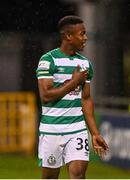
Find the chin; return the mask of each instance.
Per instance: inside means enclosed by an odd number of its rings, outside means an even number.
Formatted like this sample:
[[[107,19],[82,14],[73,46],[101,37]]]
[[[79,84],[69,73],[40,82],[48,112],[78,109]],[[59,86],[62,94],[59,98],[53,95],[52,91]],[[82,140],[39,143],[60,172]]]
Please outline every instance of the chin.
[[[83,51],[85,49],[83,48],[79,48],[78,51]]]
[[[76,49],[77,52],[85,50],[83,49],[85,48],[81,46],[77,48]]]

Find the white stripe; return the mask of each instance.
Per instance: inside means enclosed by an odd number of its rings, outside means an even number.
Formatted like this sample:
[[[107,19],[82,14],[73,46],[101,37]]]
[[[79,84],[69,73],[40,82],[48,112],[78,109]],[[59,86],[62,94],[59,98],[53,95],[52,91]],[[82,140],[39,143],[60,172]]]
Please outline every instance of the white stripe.
[[[90,80],[87,80],[84,82],[89,83],[90,83]]]
[[[45,78],[49,79],[53,79],[53,76],[39,76],[38,79],[42,79]]]
[[[46,107],[42,107],[42,115],[53,116],[58,116],[56,117],[61,116],[79,116],[83,114],[81,110],[81,107],[67,108],[56,108]]]
[[[39,76],[38,79],[47,78],[54,79],[54,82],[57,82],[62,83],[66,80],[71,79],[72,75],[64,74],[55,74],[53,78],[53,76]],[[90,81],[86,80],[87,83],[90,83]],[[55,77],[55,75],[56,75],[56,76]],[[60,79],[61,78],[63,79]]]
[[[81,90],[78,95],[72,95],[68,94],[63,97],[62,100],[70,100],[81,99]]]
[[[66,80],[67,80],[71,79],[72,75],[73,74],[54,74],[54,82],[57,82],[62,83]]]
[[[48,71],[40,71],[42,72],[38,72],[38,74],[48,74],[50,72]]]
[[[89,64],[87,59],[82,60],[80,59],[75,58],[72,60],[71,60],[68,58],[54,58],[54,61],[57,66],[72,66],[76,67],[78,65],[82,66],[83,64],[85,67],[89,67]]]
[[[69,132],[76,131],[81,129],[86,128],[86,126],[85,121],[81,121],[79,122],[74,123],[67,125],[69,124],[46,124],[40,123],[40,125],[39,129],[42,133],[42,131],[45,132],[49,132],[47,133],[51,132],[55,132],[53,133],[60,132]]]

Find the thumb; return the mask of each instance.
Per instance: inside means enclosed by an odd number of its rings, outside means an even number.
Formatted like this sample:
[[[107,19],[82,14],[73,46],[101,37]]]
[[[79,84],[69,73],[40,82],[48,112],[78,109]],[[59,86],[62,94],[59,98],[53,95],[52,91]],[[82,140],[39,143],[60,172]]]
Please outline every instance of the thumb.
[[[80,70],[80,65],[77,65],[77,68],[76,68],[79,73]]]

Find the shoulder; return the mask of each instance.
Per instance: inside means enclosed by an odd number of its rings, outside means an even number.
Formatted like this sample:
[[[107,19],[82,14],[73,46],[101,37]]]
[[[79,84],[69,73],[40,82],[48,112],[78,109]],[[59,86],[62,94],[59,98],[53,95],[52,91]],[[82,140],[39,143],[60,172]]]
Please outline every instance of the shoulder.
[[[88,62],[89,66],[92,66],[91,60],[85,56],[79,53],[76,53],[77,57],[82,60],[84,60]]]
[[[54,56],[53,55],[56,50],[57,49],[52,49],[54,50],[49,51],[41,56],[38,64],[38,68],[36,69],[41,70],[43,70],[54,69],[55,65],[54,60]]]
[[[87,59],[85,56],[77,52],[76,55],[77,57],[83,60]]]
[[[54,57],[55,59],[55,55],[57,51],[57,49],[52,49],[54,50],[49,51],[41,56],[40,61],[52,61],[53,59]]]

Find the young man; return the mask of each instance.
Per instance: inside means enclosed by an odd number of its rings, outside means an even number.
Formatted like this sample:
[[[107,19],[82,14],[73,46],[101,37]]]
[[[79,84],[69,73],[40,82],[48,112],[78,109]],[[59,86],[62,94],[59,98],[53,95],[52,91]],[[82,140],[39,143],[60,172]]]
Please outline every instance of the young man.
[[[94,110],[93,101],[90,94],[90,82],[92,78],[93,74],[92,66],[88,59],[77,52],[84,50],[85,44],[87,39],[85,27],[83,21],[79,17],[75,16],[66,16],[59,21],[59,29],[61,37],[61,44],[60,48],[55,49],[43,55],[40,60],[38,65],[37,72],[38,83],[40,96],[42,104],[42,115],[39,130],[40,135],[39,138],[39,147],[38,151],[39,155],[39,162],[42,167],[42,179],[57,179],[60,171],[60,167],[66,163],[69,175],[69,178],[76,179],[84,179],[86,170],[88,165],[89,158],[88,137],[88,133],[87,128],[90,132],[92,137],[93,146],[96,153],[100,156],[104,155],[107,151],[108,147],[105,141],[100,134],[97,128],[94,115]]]

